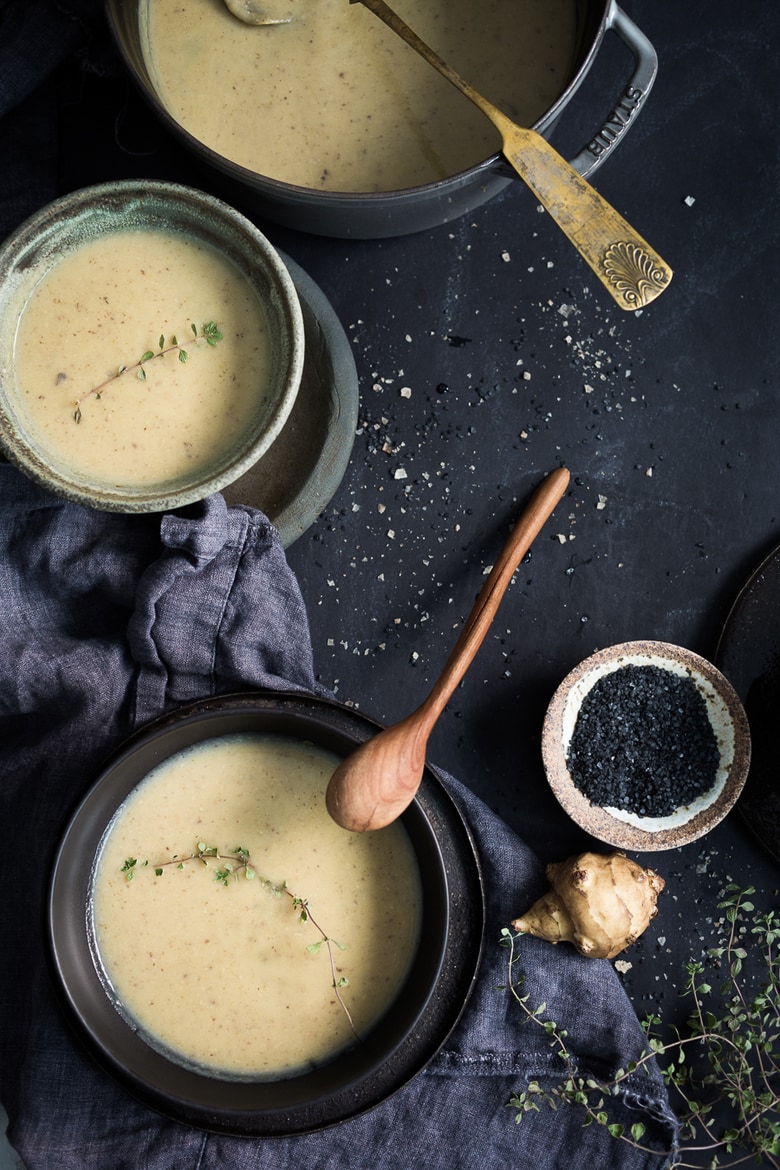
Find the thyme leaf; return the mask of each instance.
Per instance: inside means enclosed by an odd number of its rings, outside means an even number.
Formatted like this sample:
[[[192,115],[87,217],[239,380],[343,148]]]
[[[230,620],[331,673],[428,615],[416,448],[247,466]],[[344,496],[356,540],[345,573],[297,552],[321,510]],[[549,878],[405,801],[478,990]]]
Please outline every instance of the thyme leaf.
[[[185,364],[189,359],[189,353],[178,341],[174,334],[167,345],[164,334],[160,334],[157,351],[147,349],[136,362],[130,365],[123,364],[117,367],[116,371],[97,386],[88,391],[74,402],[73,419],[78,425],[82,420],[82,404],[88,399],[94,397],[97,402],[105,389],[128,372],[135,372],[138,381],[143,382],[147,379],[146,365],[157,358],[162,358],[170,354],[176,353],[180,362]],[[204,343],[211,347],[215,347],[219,341],[223,340],[223,335],[214,321],[210,321],[199,328],[194,322],[190,324],[195,344]]]
[[[521,936],[503,927],[499,944],[508,949],[507,982],[502,989],[511,995],[527,1023],[543,1028],[561,1064],[561,1083],[545,1087],[532,1079],[507,1102],[519,1123],[529,1113],[566,1103],[581,1107],[584,1123],[604,1126],[609,1134],[645,1153],[658,1154],[640,1121],[627,1128],[610,1117],[608,1102],[626,1088],[635,1092],[638,1076],[648,1073],[651,1061],[657,1063],[679,1117],[681,1148],[668,1151],[668,1169],[703,1164],[684,1159],[709,1150],[710,1167],[751,1163],[780,1168],[780,916],[775,910],[757,911],[751,899],[756,890],[729,883],[722,892],[718,907],[722,917],[714,923],[718,935],[704,959],[692,959],[686,964],[682,995],[690,1000],[690,1016],[682,1029],[651,1012],[642,1022],[647,1044],[630,1062],[603,1081],[582,1074],[563,1028],[547,1016],[547,1004],[533,1005],[524,988],[525,976],[515,970],[521,959]],[[749,948],[761,964],[761,971],[746,982],[742,968]],[[719,976],[718,982],[707,977],[707,969]],[[734,1157],[722,1163],[721,1153]]]
[[[338,973],[334,950],[346,951],[346,946],[329,936],[314,917],[307,899],[295,894],[289,890],[285,881],[275,882],[269,878],[259,875],[250,861],[250,851],[242,846],[236,846],[230,851],[224,853],[217,847],[200,840],[193,852],[186,856],[176,855],[168,860],[155,864],[152,871],[157,878],[162,877],[166,869],[182,870],[188,862],[200,862],[205,868],[211,868],[214,862],[213,880],[226,887],[233,881],[242,879],[256,881],[274,897],[288,896],[292,908],[301,924],[310,923],[320,936],[317,940],[307,945],[306,952],[316,956],[324,946],[328,957],[332,987],[339,1005],[355,1038],[361,1040],[341,991],[349,985],[349,980]],[[130,857],[126,859],[120,870],[128,883],[132,880],[137,869],[147,867],[149,862]]]

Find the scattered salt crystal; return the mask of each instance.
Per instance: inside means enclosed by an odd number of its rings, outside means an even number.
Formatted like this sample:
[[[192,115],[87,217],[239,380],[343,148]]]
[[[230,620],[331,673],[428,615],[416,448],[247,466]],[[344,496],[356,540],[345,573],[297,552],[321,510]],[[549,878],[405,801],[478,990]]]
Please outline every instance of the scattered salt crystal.
[[[695,197],[689,195],[684,198],[684,202],[688,207],[692,207],[695,202]]]
[[[412,391],[410,387],[405,387],[401,388],[399,392],[401,397],[408,399],[412,396]]]
[[[507,264],[510,260],[510,255],[508,251],[503,251],[501,254],[501,259]]]
[[[397,468],[394,472],[394,480],[402,480],[407,478],[407,471],[403,468]]]
[[[599,494],[598,499],[596,506],[597,510],[602,510],[606,507],[607,498],[606,496]]]

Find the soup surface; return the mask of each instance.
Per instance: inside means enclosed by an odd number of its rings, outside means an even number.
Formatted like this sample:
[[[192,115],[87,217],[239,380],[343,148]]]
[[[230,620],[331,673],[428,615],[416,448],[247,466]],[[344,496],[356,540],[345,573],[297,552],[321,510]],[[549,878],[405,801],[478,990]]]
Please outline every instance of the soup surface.
[[[233,17],[221,0],[142,0],[141,31],[149,74],[165,107],[184,128],[217,153],[257,173],[297,185],[323,190],[365,192],[401,189],[445,178],[489,157],[500,149],[500,138],[487,118],[362,5],[343,0],[269,0],[269,10],[294,11],[291,23],[272,27],[250,27]],[[576,40],[576,0],[396,0],[395,10],[469,82],[519,124],[531,126],[553,104],[570,80]]]
[[[418,941],[421,906],[418,870],[406,831],[397,823],[376,833],[354,834],[337,827],[325,811],[324,792],[338,759],[328,752],[286,737],[249,735],[216,738],[178,754],[155,769],[124,802],[108,829],[95,866],[92,901],[94,940],[105,971],[125,1011],[153,1043],[182,1061],[238,1077],[266,1078],[286,1074],[329,1059],[356,1040],[345,1007],[359,1036],[364,1034],[395,999],[411,963]],[[227,863],[198,851],[199,843],[236,858],[226,885],[214,878]],[[254,878],[248,881],[237,846],[249,851]],[[321,931],[330,938],[336,982],[347,981],[336,996],[329,952]],[[304,922],[292,897],[306,899],[311,916]],[[130,882],[124,864],[136,858]]]
[[[270,374],[268,324],[264,309],[252,285],[233,263],[194,238],[141,229],[106,233],[63,255],[36,287],[21,315],[13,351],[24,420],[35,440],[49,452],[53,462],[90,482],[136,487],[172,483],[226,456],[258,411]],[[192,323],[199,330],[213,321],[224,337],[213,346],[193,336]],[[158,350],[161,336],[169,353],[137,367],[143,354]],[[183,362],[173,340],[180,342],[188,358]],[[120,366],[129,368],[116,378]]]

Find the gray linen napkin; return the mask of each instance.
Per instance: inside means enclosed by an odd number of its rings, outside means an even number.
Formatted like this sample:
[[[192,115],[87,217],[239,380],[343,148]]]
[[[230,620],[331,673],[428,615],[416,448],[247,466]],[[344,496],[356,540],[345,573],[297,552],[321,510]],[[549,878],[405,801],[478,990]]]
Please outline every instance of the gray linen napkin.
[[[543,1033],[524,1023],[506,990],[505,952],[498,944],[500,930],[540,889],[541,867],[529,849],[461,783],[442,777],[472,826],[484,868],[488,906],[485,951],[474,994],[458,1026],[430,1065],[392,1098],[364,1115],[319,1133],[286,1139],[255,1140],[208,1134],[160,1117],[109,1079],[73,1041],[58,1012],[45,961],[41,917],[47,858],[72,803],[111,750],[139,725],[181,703],[219,693],[257,688],[324,693],[315,680],[305,608],[275,531],[263,515],[249,508],[227,508],[220,495],[176,514],[146,517],[98,513],[55,499],[7,465],[0,465],[0,806],[2,814],[0,933],[5,954],[0,969],[0,1097],[10,1116],[9,1136],[30,1170],[282,1170],[307,1165],[344,1170],[529,1166],[542,1170],[583,1166],[636,1169],[662,1166],[665,1157],[639,1154],[595,1125],[584,1130],[579,1109],[543,1110],[517,1126],[506,1101],[531,1078],[557,1082],[561,1068]],[[582,1069],[601,1077],[630,1060],[642,1047],[642,1030],[609,962],[585,960],[569,949],[526,939],[522,941],[526,989],[566,1029]],[[625,1124],[642,1119],[659,1150],[673,1146],[677,1134],[659,1075],[653,1074],[615,1103]]]

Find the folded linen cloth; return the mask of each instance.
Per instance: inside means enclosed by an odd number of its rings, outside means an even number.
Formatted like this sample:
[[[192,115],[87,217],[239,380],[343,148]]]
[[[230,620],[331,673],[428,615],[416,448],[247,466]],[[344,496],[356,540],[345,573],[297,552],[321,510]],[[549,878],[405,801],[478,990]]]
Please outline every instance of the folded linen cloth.
[[[9,1136],[29,1170],[296,1170],[305,1165],[344,1170],[391,1170],[526,1166],[549,1170],[586,1164],[636,1170],[664,1165],[664,1154],[642,1154],[596,1125],[582,1129],[583,1114],[575,1107],[529,1115],[518,1127],[506,1102],[531,1079],[558,1083],[561,1065],[542,1030],[522,1022],[520,1011],[506,990],[506,953],[498,943],[501,928],[539,892],[541,866],[526,845],[461,783],[441,776],[471,825],[483,863],[487,901],[486,947],[474,994],[447,1043],[426,1069],[386,1102],[361,1116],[318,1133],[262,1140],[208,1134],[159,1116],[114,1083],[74,1041],[60,1017],[44,957],[41,911],[47,858],[72,803],[119,741],[149,719],[193,699],[254,687],[323,694],[314,677],[306,611],[275,531],[262,514],[247,507],[227,508],[221,495],[165,517],[101,514],[57,499],[7,465],[0,465],[0,725],[3,734],[0,797],[4,835],[0,921],[5,952],[0,971],[0,1097],[10,1117]],[[581,1070],[602,1078],[640,1053],[644,1035],[611,965],[529,938],[521,944],[526,991],[565,1029]],[[677,1130],[656,1071],[615,1101],[617,1121],[643,1121],[658,1151],[673,1148]]]

